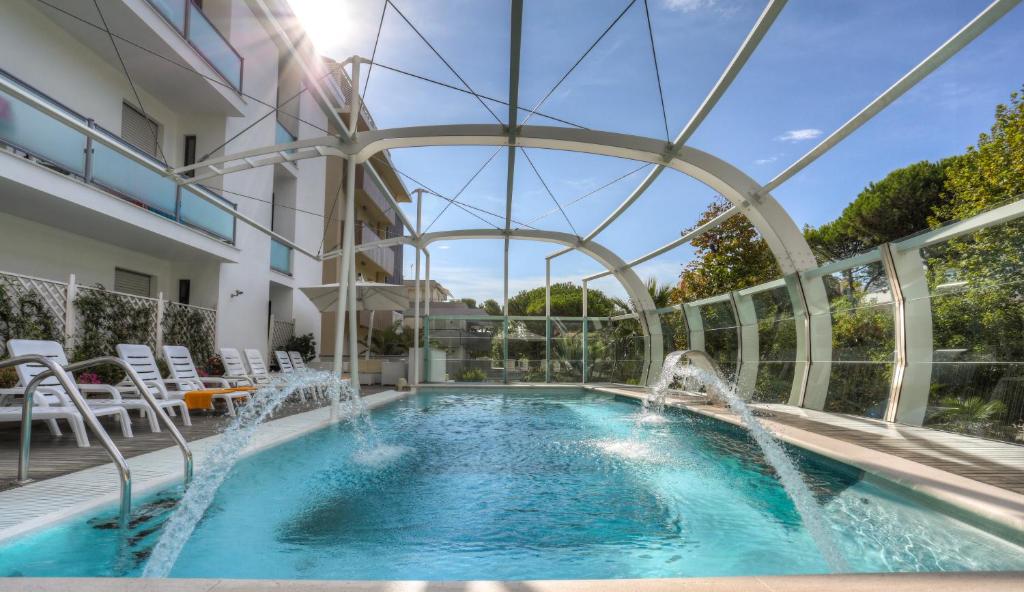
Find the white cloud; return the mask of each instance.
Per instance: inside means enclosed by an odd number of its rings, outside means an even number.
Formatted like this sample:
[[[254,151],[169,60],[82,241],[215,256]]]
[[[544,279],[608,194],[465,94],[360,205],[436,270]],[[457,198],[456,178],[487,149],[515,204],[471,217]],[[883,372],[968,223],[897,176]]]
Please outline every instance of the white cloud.
[[[664,0],[664,6],[670,10],[682,12],[692,12],[704,8],[708,8],[714,6],[718,0]]]
[[[759,159],[755,159],[754,164],[759,165],[764,165],[772,163],[778,160],[778,156],[772,156],[765,158]]]
[[[806,128],[802,129],[790,130],[775,138],[780,141],[797,142],[811,140],[820,137],[823,133],[821,130],[813,128]]]

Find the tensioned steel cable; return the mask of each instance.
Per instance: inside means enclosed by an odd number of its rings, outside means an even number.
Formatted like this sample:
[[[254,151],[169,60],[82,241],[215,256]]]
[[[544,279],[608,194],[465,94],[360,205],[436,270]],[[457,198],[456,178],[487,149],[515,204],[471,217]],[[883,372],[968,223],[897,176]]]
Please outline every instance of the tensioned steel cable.
[[[385,0],[395,11],[410,27],[431,50],[462,83],[470,93],[474,95],[480,103],[492,116],[499,124],[503,125],[503,121],[499,118],[485,101],[481,97],[451,65],[391,0]]]
[[[563,206],[567,208],[617,183],[653,165],[652,163],[644,163],[638,167],[609,181],[602,185],[579,196],[565,203]],[[559,211],[556,207],[530,220],[531,224]]]
[[[277,108],[273,109],[257,119],[253,122],[232,136],[215,148],[209,151],[202,157],[198,159],[199,162],[204,161],[216,152],[225,147],[230,143],[242,135],[273,114],[278,113],[280,109],[305,92],[308,88],[303,85],[303,88],[281,103]]]
[[[531,110],[521,125],[525,125],[529,120],[537,111],[550,97],[554,92],[580,64],[608,33],[621,19],[631,7],[635,4],[637,0],[631,0],[626,6],[616,17],[574,64],[542,98]]]
[[[44,0],[35,1],[95,29],[106,32],[114,38],[164,61],[196,75],[210,82],[227,88],[243,97],[247,98],[276,111],[277,107],[257,97],[241,91],[223,80],[203,74],[190,66],[176,61],[153,50],[122,36],[115,34],[107,29],[80,16],[54,5]],[[294,115],[285,113],[289,117],[306,124],[328,135],[335,135],[323,127]],[[326,73],[324,77],[330,74]]]
[[[363,100],[365,100],[373,70],[374,61],[378,46],[389,2],[385,0],[383,4],[380,18],[370,59],[370,63],[363,88],[362,95]]]
[[[525,148],[520,147],[520,151],[524,156],[533,171],[552,200],[561,212],[563,216],[568,224],[574,235],[579,236],[579,234],[559,202],[536,167]]]
[[[473,93],[465,89],[421,75],[406,71],[396,67],[377,62],[373,62],[377,67],[433,84],[459,92],[472,95]],[[590,129],[582,125],[547,114],[538,111],[535,113],[537,116],[561,123],[580,129]],[[493,102],[506,107],[510,104],[507,101],[486,95],[480,94],[479,97],[485,100]],[[529,111],[527,107],[518,106],[517,108],[522,111]]]
[[[436,217],[427,226],[423,232],[428,232],[433,225],[450,207],[469,186],[483,171],[501,150],[504,147],[498,147],[472,176],[466,182]]]
[[[664,96],[654,36],[652,23],[649,9],[648,0],[643,0],[644,11],[649,35],[650,45],[655,71],[663,119],[666,141],[671,144],[672,142],[667,119],[667,111]]]
[[[413,177],[395,168],[397,173],[411,182],[422,187],[427,193],[443,199],[462,209],[468,213],[474,214],[466,208],[478,211],[498,219],[504,222],[504,215],[464,202],[453,199],[436,191]],[[501,228],[483,218],[476,216],[480,220],[500,230]],[[513,219],[514,222],[524,227],[535,230],[536,228]]]
[[[155,120],[149,117],[129,71],[124,60],[111,31],[100,8],[98,0],[92,0],[97,11],[102,24],[103,29],[107,34],[131,89],[142,113],[149,123],[154,125],[149,126],[152,132],[155,147],[159,153],[161,162],[165,167],[169,166],[165,155],[160,144],[157,129],[155,125]]]

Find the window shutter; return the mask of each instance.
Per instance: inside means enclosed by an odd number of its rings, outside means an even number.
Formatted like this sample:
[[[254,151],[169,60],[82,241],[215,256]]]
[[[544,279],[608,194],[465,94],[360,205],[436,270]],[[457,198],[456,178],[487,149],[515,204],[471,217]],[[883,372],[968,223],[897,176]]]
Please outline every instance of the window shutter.
[[[150,297],[151,293],[151,284],[152,276],[117,268],[115,274],[114,290],[118,292],[140,296]]]
[[[141,150],[152,156],[157,157],[158,124],[124,102],[122,112],[122,120],[121,137]]]

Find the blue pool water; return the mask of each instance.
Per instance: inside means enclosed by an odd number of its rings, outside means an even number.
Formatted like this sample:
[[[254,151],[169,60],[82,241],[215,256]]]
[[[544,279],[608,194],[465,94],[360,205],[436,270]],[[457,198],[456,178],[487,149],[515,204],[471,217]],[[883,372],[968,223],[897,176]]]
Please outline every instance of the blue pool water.
[[[181,577],[452,580],[676,577],[721,575],[821,573],[826,569],[794,508],[753,444],[739,429],[692,414],[673,411],[664,425],[637,424],[636,404],[599,394],[575,391],[536,393],[420,394],[373,412],[379,444],[368,449],[347,424],[322,430],[243,460],[232,471],[171,573]],[[852,568],[858,571],[979,570],[1024,569],[1023,548],[935,511],[893,490],[864,481],[854,469],[801,453],[798,461],[833,527]],[[178,492],[170,491],[140,502],[130,532],[115,529],[113,512],[69,523],[0,547],[0,575],[59,576],[139,575]]]

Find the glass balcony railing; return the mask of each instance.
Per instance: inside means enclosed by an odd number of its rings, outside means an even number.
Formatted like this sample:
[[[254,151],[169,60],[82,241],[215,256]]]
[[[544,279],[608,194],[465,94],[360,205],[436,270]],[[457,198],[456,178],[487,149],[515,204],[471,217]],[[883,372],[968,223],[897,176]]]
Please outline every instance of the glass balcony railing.
[[[236,206],[208,189],[198,185],[181,187],[163,174],[164,165],[119,137],[5,73],[0,70],[0,81],[32,96],[50,109],[60,114],[55,116],[0,88],[0,145],[6,145],[60,172],[71,174],[156,214],[200,230],[222,241],[233,244],[235,235],[235,217],[199,196],[217,200],[232,210]],[[92,139],[73,125],[75,121],[94,130],[102,139]],[[131,157],[113,147],[129,152]]]
[[[192,46],[195,50],[237,90],[242,90],[243,59],[192,0],[147,0]]]
[[[288,275],[292,275],[292,249],[289,247],[279,242],[275,239],[271,238],[270,259],[270,266],[272,270]]]

